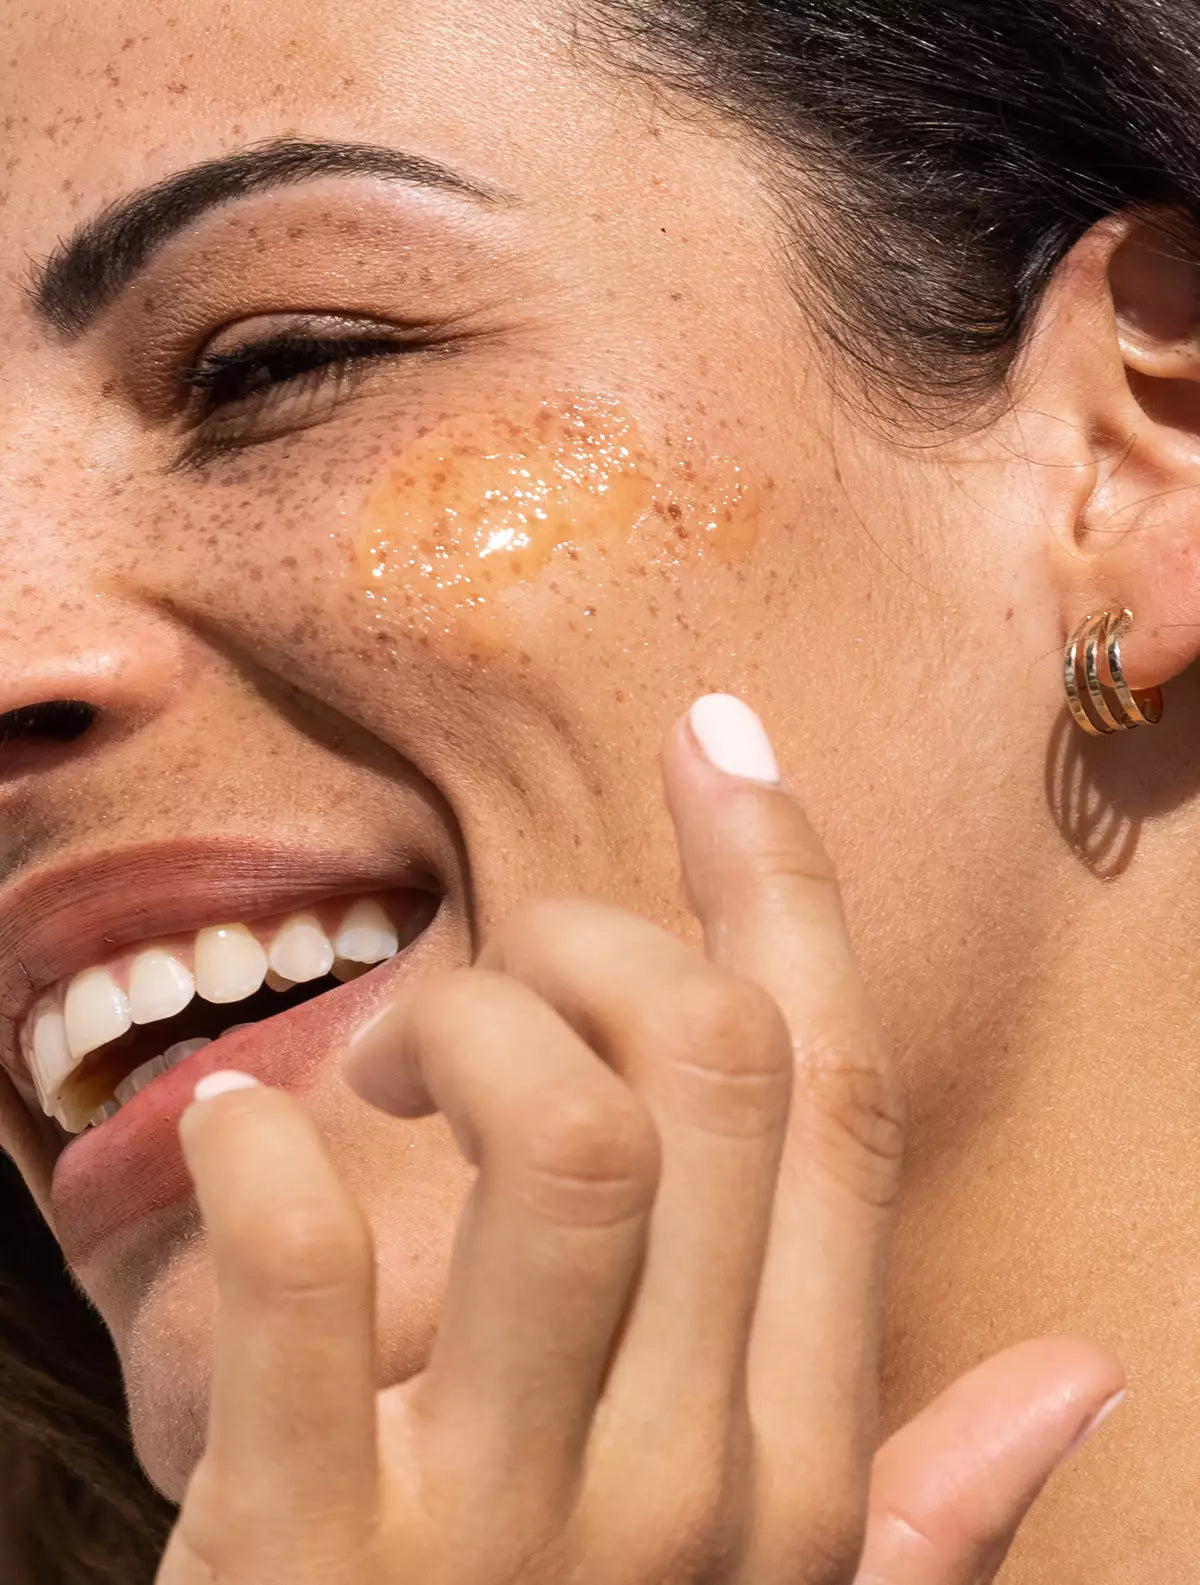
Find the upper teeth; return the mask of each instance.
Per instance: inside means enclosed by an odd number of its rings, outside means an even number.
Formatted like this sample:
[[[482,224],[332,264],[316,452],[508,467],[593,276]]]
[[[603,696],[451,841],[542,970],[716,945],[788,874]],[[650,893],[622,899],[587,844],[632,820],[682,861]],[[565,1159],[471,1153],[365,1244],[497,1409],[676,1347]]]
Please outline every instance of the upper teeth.
[[[235,923],[205,927],[190,937],[160,941],[81,972],[40,999],[22,1029],[22,1045],[44,1110],[52,1116],[59,1112],[64,1084],[88,1054],[123,1036],[133,1025],[144,1025],[175,1016],[197,995],[212,1003],[232,1003],[256,994],[268,977],[276,989],[322,977],[345,963],[372,964],[393,956],[399,949],[398,930],[379,899],[363,897],[256,923]]]

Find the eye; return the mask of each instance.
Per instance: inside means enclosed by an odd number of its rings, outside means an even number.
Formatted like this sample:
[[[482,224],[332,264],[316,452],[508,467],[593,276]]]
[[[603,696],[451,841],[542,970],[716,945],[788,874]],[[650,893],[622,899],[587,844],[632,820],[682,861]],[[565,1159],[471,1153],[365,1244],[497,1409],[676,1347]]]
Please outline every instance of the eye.
[[[401,345],[394,339],[375,337],[362,338],[277,335],[246,344],[231,351],[207,354],[195,366],[179,371],[179,382],[201,394],[201,419],[222,408],[250,400],[277,387],[314,375],[324,380],[356,364],[394,354]]]
[[[384,366],[402,365],[413,378],[432,361],[440,361],[467,344],[461,328],[450,322],[400,322],[350,317],[332,313],[291,314],[277,313],[242,322],[213,335],[193,365],[176,369],[170,378],[177,397],[172,406],[182,447],[169,465],[172,472],[199,469],[219,456],[296,435],[330,420],[377,368],[380,375],[368,382],[374,387],[384,384]]]
[[[185,445],[170,467],[178,471],[197,469],[219,456],[302,431],[328,420],[374,365],[436,346],[434,336],[416,331],[387,333],[376,323],[357,327],[324,315],[318,320],[299,320],[284,328],[271,327],[238,343],[226,334],[192,366],[178,370],[173,379],[185,398],[179,417]]]

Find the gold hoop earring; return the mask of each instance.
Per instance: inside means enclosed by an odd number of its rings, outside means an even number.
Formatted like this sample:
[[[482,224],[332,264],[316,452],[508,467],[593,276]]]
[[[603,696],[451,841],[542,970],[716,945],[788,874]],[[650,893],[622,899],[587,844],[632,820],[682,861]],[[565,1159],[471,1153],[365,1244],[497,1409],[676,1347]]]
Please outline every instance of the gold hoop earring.
[[[1128,609],[1088,616],[1067,642],[1064,659],[1064,681],[1068,704],[1075,721],[1090,736],[1103,736],[1161,722],[1164,710],[1162,689],[1130,690],[1122,666],[1121,641],[1133,625],[1133,614]]]

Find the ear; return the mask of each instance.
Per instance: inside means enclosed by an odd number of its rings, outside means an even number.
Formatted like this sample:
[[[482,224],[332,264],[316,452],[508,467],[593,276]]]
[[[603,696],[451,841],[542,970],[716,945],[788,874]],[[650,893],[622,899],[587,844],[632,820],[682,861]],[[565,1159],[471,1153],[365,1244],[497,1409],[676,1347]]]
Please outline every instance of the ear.
[[[1091,614],[1129,607],[1135,624],[1122,646],[1130,685],[1141,688],[1168,682],[1200,657],[1200,264],[1187,226],[1165,213],[1111,216],[1091,229],[1064,261],[1046,293],[1012,380],[1022,440],[1035,461],[1050,464],[1043,500],[1059,530],[1051,565],[1065,635]]]

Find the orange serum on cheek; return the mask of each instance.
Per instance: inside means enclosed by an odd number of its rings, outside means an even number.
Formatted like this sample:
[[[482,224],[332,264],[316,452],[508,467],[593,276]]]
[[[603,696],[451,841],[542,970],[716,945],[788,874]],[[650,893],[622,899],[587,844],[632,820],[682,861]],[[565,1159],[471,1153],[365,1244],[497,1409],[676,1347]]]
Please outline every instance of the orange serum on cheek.
[[[465,415],[451,418],[419,435],[367,496],[358,522],[352,561],[357,580],[373,601],[414,614],[474,616],[469,624],[480,637],[502,638],[506,591],[531,583],[552,568],[582,570],[590,552],[610,568],[624,547],[643,561],[671,565],[697,558],[739,562],[749,553],[757,534],[758,499],[737,468],[710,457],[700,466],[692,440],[666,449],[662,460],[650,457],[631,413],[611,398],[588,395],[543,401],[526,422],[502,415]]]

